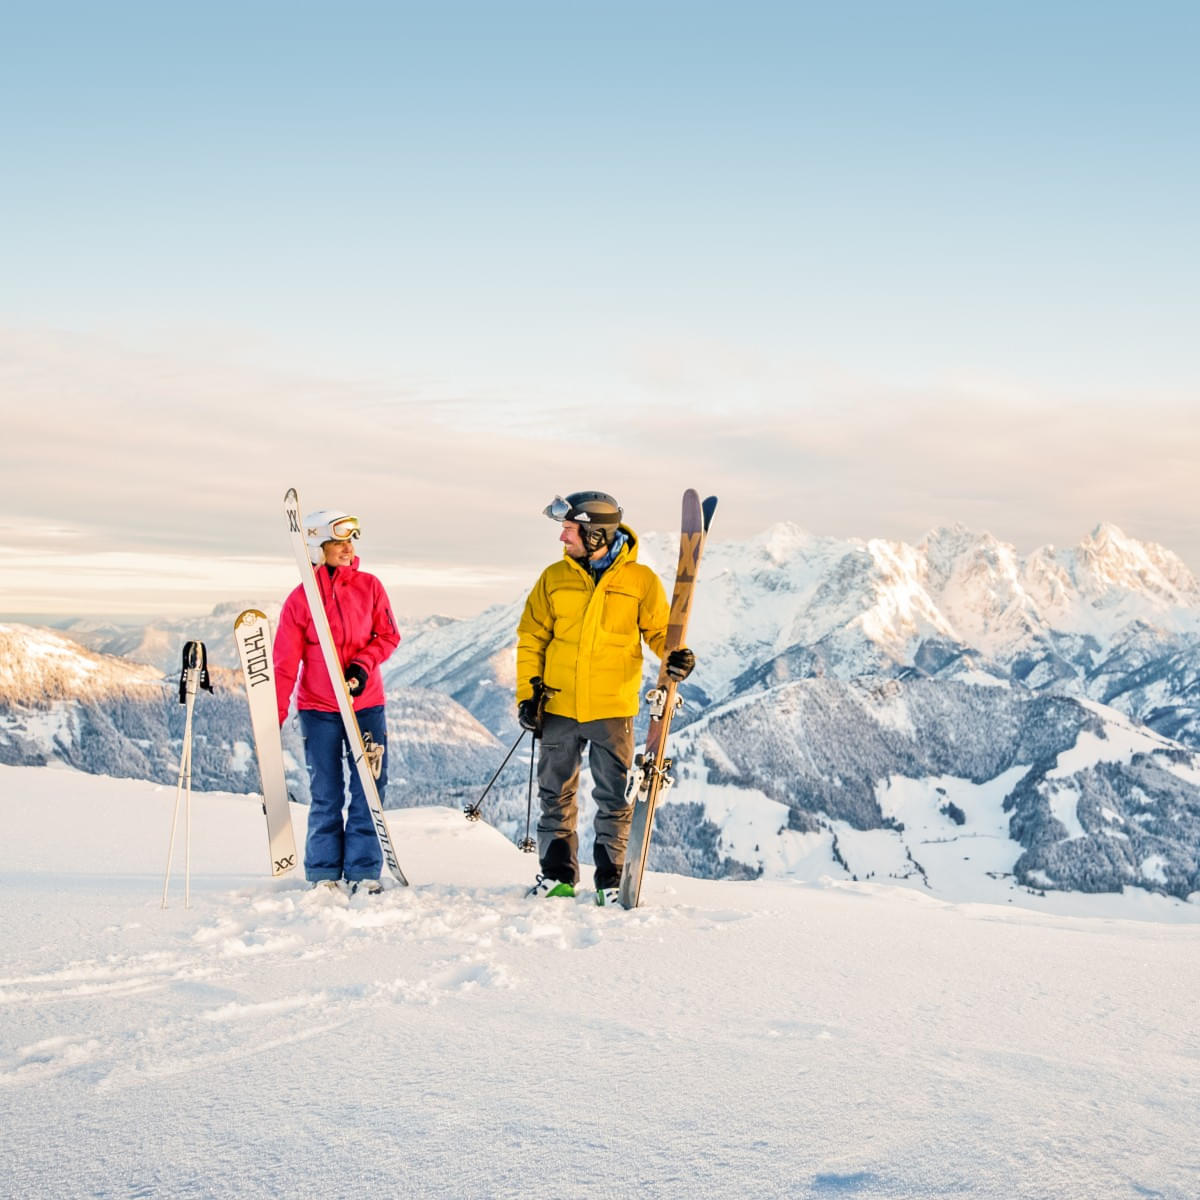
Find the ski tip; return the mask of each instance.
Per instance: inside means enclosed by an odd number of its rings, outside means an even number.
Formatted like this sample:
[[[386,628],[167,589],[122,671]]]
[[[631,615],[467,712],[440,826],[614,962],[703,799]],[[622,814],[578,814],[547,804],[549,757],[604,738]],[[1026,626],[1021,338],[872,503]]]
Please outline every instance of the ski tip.
[[[259,610],[251,608],[243,611],[236,618],[234,622],[234,628],[238,629],[244,624],[250,624],[267,620],[265,613]]]
[[[703,523],[705,532],[707,533],[718,503],[718,498],[715,496],[709,496],[702,502]]]
[[[285,502],[298,502],[298,493],[295,487],[289,487],[284,496]]]

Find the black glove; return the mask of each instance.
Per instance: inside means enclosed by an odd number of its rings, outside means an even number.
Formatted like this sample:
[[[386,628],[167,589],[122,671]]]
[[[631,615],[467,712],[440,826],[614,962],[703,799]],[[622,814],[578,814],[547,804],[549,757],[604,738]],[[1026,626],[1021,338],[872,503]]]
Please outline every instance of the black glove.
[[[353,662],[344,668],[344,675],[350,695],[356,697],[362,694],[368,679],[369,672],[358,663]]]
[[[687,678],[693,670],[695,665],[695,657],[693,652],[684,646],[670,652],[666,659],[666,670],[669,677],[676,682],[680,682]]]
[[[518,722],[522,729],[533,732],[535,736],[540,736],[542,723],[542,703],[545,690],[540,677],[535,677],[530,680],[533,690],[532,696],[518,703]]]

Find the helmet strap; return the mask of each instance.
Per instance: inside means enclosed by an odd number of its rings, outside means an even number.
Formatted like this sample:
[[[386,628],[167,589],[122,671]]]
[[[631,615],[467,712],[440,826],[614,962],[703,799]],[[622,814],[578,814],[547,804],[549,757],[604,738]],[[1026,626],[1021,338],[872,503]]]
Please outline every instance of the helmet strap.
[[[581,535],[585,547],[590,555],[603,547],[607,546],[609,542],[604,527],[593,527],[580,525]]]

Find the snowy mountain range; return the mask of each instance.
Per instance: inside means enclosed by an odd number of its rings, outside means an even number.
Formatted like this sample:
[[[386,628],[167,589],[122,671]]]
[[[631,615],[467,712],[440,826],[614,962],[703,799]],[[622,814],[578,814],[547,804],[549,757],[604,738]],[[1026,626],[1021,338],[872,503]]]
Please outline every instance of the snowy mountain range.
[[[184,639],[175,628],[154,627],[122,635],[140,651],[163,652],[173,665],[153,666],[84,648],[62,632],[19,625],[0,625],[0,763],[31,766],[58,761],[92,773],[175,782],[186,713],[179,701],[180,648]],[[498,741],[465,710],[440,694],[401,687],[389,689],[390,801],[397,804],[429,803],[449,788],[473,786],[497,758]],[[200,693],[194,708],[193,788],[256,791],[259,785],[241,673],[211,665],[212,694]],[[301,739],[291,720],[282,729],[289,787],[295,799],[307,801],[308,793]],[[205,644],[228,655],[233,616],[222,608],[198,628],[220,624],[221,632]]]
[[[674,753],[678,783],[661,813],[651,865],[704,875],[786,874],[821,867],[837,875],[887,874],[935,889],[952,868],[1027,887],[1097,891],[1136,886],[1184,897],[1200,890],[1200,584],[1176,555],[1102,524],[1072,549],[1041,548],[1024,557],[994,537],[957,526],[934,530],[919,543],[822,538],[783,522],[746,543],[711,543],[702,566],[689,639],[700,664],[682,689],[689,705],[677,720]],[[427,803],[467,795],[490,775],[517,732],[512,708],[514,632],[523,597],[467,620],[429,619],[410,631],[386,670],[397,786],[388,803]],[[178,647],[187,636],[205,636],[204,622],[175,623],[135,631],[72,629],[69,634],[107,651],[68,669],[69,650],[45,651],[51,633],[8,629],[7,638],[32,638],[44,648],[25,655],[10,640],[4,657],[41,658],[46,678],[0,676],[0,762],[56,757],[108,773],[170,777],[149,751],[145,716],[133,721],[133,696],[154,692],[170,737]],[[212,786],[253,790],[254,770],[234,679],[227,713],[211,704]],[[493,819],[510,832],[526,817],[523,773],[511,767],[489,802]],[[674,536],[645,536],[639,556],[669,579],[675,562]],[[114,771],[111,741],[126,727],[147,768]],[[224,646],[237,604],[214,611],[209,646]],[[123,700],[115,721],[95,693],[101,681]],[[296,795],[305,794],[298,746],[289,739]],[[151,661],[167,680],[135,667],[134,658]]]
[[[933,531],[921,544],[818,538],[786,522],[745,543],[710,544],[703,564],[689,638],[701,663],[690,681],[692,695],[704,708],[746,691],[798,677],[925,676],[1057,690],[1114,705],[1142,722],[1169,721],[1174,701],[1200,700],[1188,669],[1200,667],[1200,585],[1179,558],[1162,548],[1128,538],[1112,525],[1101,525],[1077,547],[1063,552],[1047,546],[1022,559],[1012,547],[958,526]],[[389,666],[390,680],[445,690],[473,710],[487,709],[491,685],[511,689],[511,665],[506,655],[522,602],[420,633]],[[640,558],[668,577],[676,557],[673,537],[652,535],[643,541]]]

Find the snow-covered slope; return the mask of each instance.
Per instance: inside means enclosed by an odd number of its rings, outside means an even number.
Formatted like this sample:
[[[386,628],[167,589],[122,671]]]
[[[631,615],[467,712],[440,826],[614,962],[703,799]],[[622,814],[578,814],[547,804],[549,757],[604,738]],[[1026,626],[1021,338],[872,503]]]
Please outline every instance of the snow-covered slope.
[[[961,1197],[965,1200],[1195,1195],[1195,1065],[1200,1055],[1193,1000],[1200,988],[1200,909],[1155,896],[1024,896],[1018,904],[952,904],[879,882],[721,883],[650,874],[638,911],[523,898],[530,862],[488,828],[442,808],[391,813],[392,832],[414,886],[347,903],[268,878],[263,815],[252,799],[212,793],[193,798],[192,907],[185,910],[179,853],[167,911],[158,907],[174,789],[47,768],[0,768],[0,922],[6,931],[0,985],[0,1121],[8,1193],[24,1196],[391,1196],[520,1198],[535,1194],[587,1197]]]
[[[159,686],[162,677],[160,672],[117,657],[89,652],[69,637],[51,630],[19,624],[0,624],[0,701],[14,702],[41,701],[135,693],[142,689]]]
[[[972,876],[978,897],[1030,886],[1096,891],[1136,886],[1187,897],[1200,889],[1200,755],[1094,702],[945,680],[824,680],[794,681],[718,706],[676,735],[673,751],[678,781],[668,801],[687,810],[674,824],[708,829],[714,854],[755,872],[787,873],[819,851],[833,857],[846,877],[900,877],[940,895]]]

